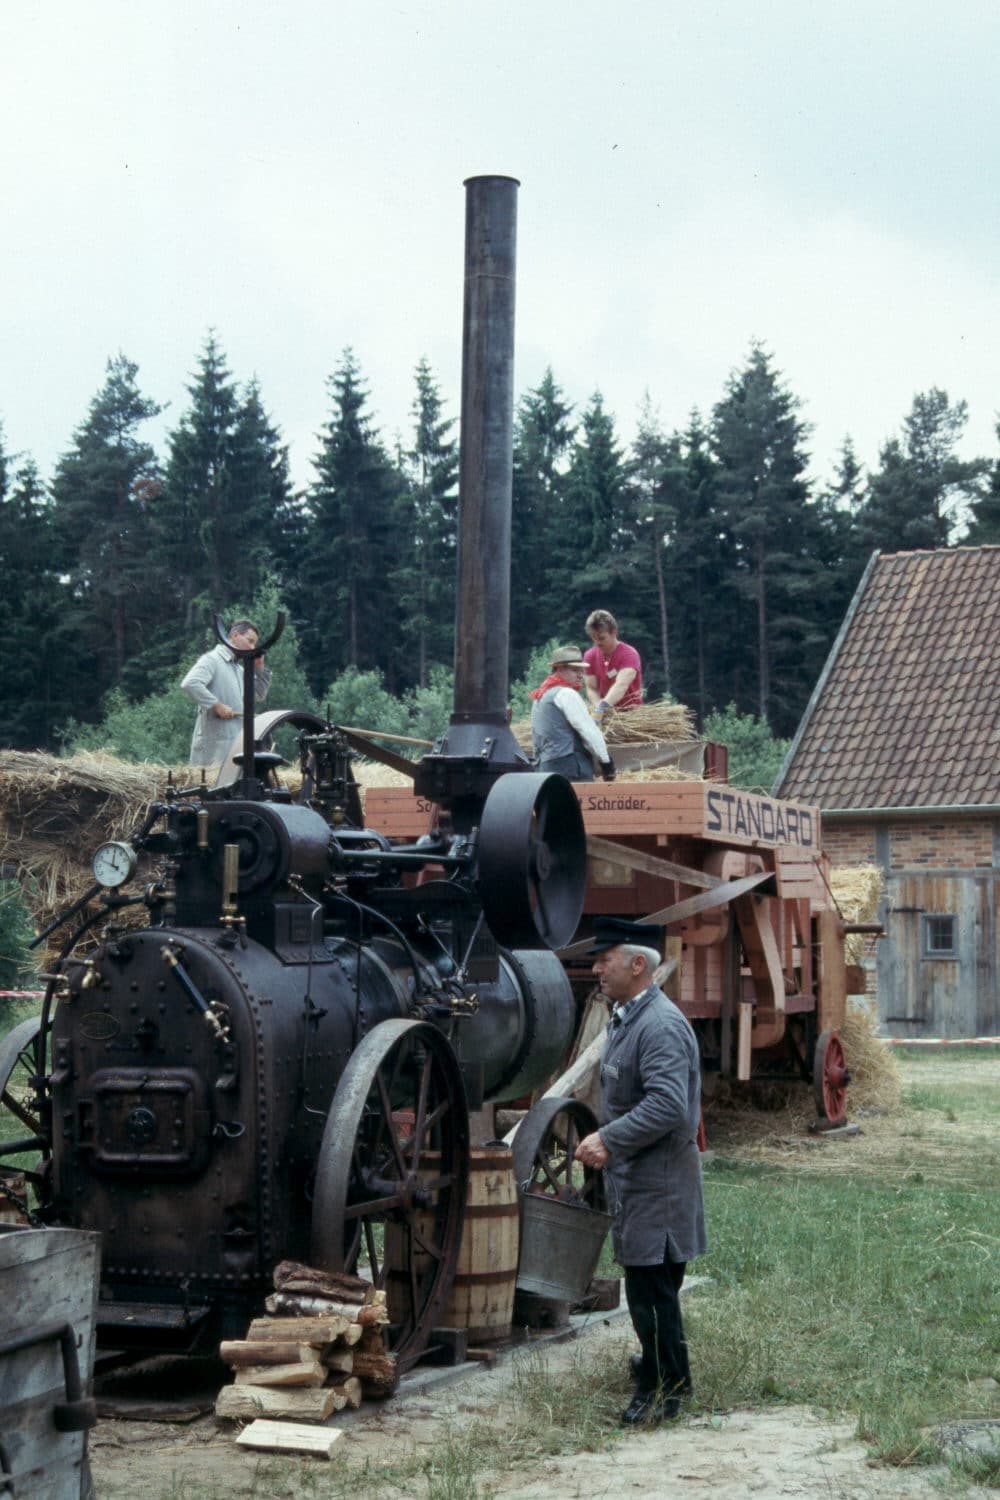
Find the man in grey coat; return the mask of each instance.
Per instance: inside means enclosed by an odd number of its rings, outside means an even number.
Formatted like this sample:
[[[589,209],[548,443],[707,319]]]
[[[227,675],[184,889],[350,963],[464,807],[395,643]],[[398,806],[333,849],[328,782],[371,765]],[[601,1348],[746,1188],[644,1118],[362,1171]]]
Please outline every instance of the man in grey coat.
[[[225,760],[240,732],[243,703],[243,666],[232,650],[221,643],[201,655],[182,680],[181,688],[199,706],[192,738],[189,763],[198,766],[216,765]],[[253,649],[259,641],[259,632],[251,621],[243,619],[234,622],[227,636],[231,646],[240,651]],[[255,701],[260,701],[266,696],[271,676],[260,657],[254,664]]]
[[[642,1352],[631,1361],[637,1381],[634,1397],[621,1416],[625,1425],[670,1419],[678,1415],[681,1396],[691,1391],[690,1370],[678,1296],[688,1261],[706,1250],[700,1159],[697,1138],[700,1115],[700,1060],[697,1040],[686,1017],[651,980],[660,959],[661,928],[614,918],[600,918],[589,954],[603,994],[613,1006],[601,1071],[603,1125],[580,1143],[575,1156],[586,1165],[603,1168],[613,1226],[614,1254],[625,1271],[626,1299]]]

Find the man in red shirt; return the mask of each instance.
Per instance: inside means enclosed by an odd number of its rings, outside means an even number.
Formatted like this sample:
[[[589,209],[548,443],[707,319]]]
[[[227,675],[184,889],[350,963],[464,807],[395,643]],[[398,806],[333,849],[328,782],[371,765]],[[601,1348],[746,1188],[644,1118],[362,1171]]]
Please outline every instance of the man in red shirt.
[[[643,705],[641,660],[638,651],[618,639],[616,620],[607,610],[595,610],[586,619],[586,632],[594,644],[583,656],[586,667],[585,682],[589,704],[600,717],[611,708],[624,711]]]

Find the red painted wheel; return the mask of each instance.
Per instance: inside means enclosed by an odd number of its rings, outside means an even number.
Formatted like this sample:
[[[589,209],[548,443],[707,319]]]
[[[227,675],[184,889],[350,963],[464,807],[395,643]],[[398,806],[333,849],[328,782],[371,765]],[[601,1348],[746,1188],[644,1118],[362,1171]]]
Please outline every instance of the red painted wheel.
[[[846,1092],[850,1077],[842,1042],[837,1031],[828,1029],[820,1035],[816,1047],[813,1074],[814,1088],[817,1107],[820,1116],[834,1123],[841,1123],[845,1117]]]

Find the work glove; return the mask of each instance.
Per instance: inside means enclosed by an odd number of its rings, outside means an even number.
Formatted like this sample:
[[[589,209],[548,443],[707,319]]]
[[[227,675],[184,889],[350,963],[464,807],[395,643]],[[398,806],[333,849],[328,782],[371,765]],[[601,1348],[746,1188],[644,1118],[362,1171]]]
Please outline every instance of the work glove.
[[[602,698],[596,706],[594,710],[594,717],[600,718],[610,711],[610,705]]]
[[[616,769],[613,760],[609,758],[609,760],[601,764],[601,771],[602,779],[607,782],[615,781],[616,775]]]

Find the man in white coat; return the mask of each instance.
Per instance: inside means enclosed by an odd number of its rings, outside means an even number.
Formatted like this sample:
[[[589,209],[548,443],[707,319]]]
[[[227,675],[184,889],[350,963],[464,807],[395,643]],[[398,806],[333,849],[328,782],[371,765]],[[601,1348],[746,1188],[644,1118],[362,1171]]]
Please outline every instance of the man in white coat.
[[[244,669],[241,662],[229,647],[221,643],[201,655],[182,680],[181,687],[198,707],[191,745],[189,761],[192,766],[207,766],[221,764],[230,752],[241,731]],[[237,651],[251,650],[258,644],[259,632],[251,621],[243,619],[234,622],[228,634],[229,644]],[[255,701],[261,701],[267,694],[271,676],[261,656],[254,664]]]

